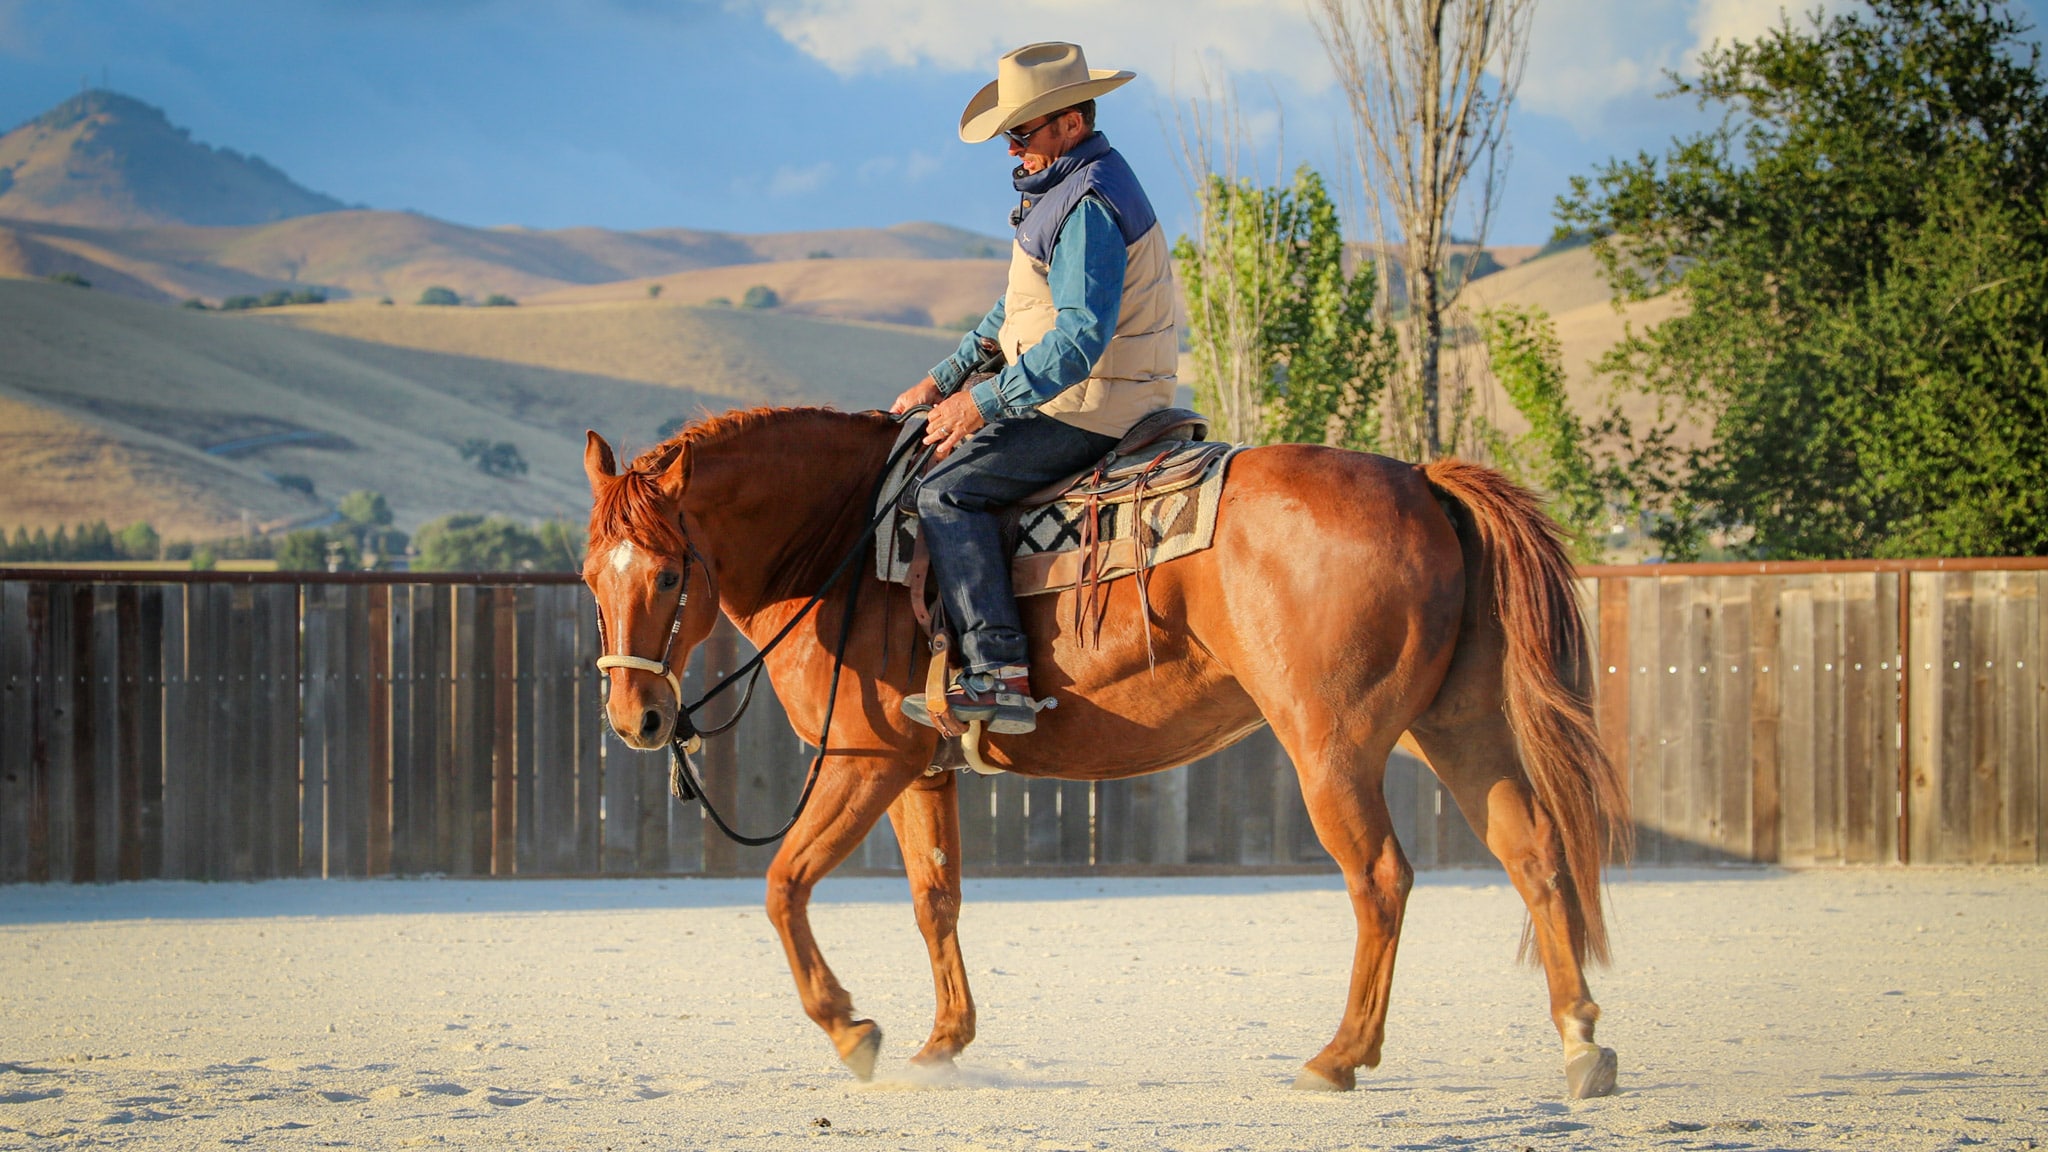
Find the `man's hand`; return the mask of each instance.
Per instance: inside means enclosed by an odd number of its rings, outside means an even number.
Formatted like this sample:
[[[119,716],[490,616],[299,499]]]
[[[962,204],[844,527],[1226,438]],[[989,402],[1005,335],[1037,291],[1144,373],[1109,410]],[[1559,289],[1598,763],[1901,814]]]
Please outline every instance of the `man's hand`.
[[[967,390],[963,389],[939,402],[929,415],[924,443],[938,445],[934,454],[934,461],[944,460],[963,441],[984,426],[985,421],[980,411]]]
[[[929,375],[917,384],[906,390],[895,399],[889,410],[891,414],[899,415],[916,406],[938,404],[943,397],[934,379]]]

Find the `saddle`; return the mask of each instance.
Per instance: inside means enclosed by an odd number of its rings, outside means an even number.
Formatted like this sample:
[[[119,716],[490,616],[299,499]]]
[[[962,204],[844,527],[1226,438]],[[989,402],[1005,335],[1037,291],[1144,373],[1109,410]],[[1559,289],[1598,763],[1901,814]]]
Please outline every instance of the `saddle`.
[[[1097,463],[1032,494],[1011,507],[1004,517],[1005,537],[1011,549],[1013,593],[1019,597],[1075,590],[1074,625],[1079,636],[1099,634],[1109,580],[1136,575],[1145,616],[1152,616],[1146,584],[1151,567],[1210,545],[1225,467],[1238,446],[1207,440],[1209,421],[1201,414],[1185,409],[1163,409],[1143,418]],[[927,668],[927,699],[942,697],[953,646],[931,582],[930,562],[918,521],[915,484],[903,484],[876,543],[877,577],[908,586],[917,622],[930,637],[934,657]],[[909,421],[899,439],[923,435],[922,421]],[[953,736],[952,723],[934,716],[942,735]],[[883,491],[897,490],[900,476],[890,476]],[[986,770],[969,754],[966,761],[979,772]]]

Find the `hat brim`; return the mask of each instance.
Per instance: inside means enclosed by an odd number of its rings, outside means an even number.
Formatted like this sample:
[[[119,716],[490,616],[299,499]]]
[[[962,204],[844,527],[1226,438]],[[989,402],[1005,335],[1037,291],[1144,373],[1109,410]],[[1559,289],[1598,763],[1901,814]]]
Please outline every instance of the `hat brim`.
[[[1006,108],[998,104],[998,83],[992,80],[970,100],[962,114],[959,129],[960,140],[969,143],[981,143],[1016,125],[1050,112],[1069,107],[1109,92],[1135,78],[1135,73],[1127,70],[1091,70],[1089,80],[1052,89],[1020,105]]]

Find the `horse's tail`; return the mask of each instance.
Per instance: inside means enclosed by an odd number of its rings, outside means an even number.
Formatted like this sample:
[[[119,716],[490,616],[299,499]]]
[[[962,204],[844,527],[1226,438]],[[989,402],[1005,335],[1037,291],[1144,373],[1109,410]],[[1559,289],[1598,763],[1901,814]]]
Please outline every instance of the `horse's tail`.
[[[1634,847],[1627,784],[1599,740],[1592,708],[1589,644],[1575,593],[1575,572],[1557,527],[1531,493],[1494,470],[1463,461],[1442,458],[1423,467],[1429,484],[1465,508],[1483,561],[1467,578],[1490,579],[1491,614],[1502,633],[1504,710],[1533,794],[1557,829],[1578,914],[1570,917],[1573,954],[1581,961],[1607,959],[1607,944],[1600,885],[1603,863],[1607,858],[1626,859]]]

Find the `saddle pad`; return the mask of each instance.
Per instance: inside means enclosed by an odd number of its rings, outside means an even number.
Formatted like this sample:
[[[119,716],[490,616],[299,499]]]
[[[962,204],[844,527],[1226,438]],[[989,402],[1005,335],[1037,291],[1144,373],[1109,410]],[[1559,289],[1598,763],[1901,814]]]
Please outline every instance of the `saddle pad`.
[[[1098,567],[1104,580],[1133,575],[1141,565],[1148,568],[1208,548],[1213,541],[1217,510],[1230,459],[1243,448],[1193,441],[1184,450],[1202,450],[1208,457],[1198,475],[1135,499],[1125,495],[1097,506]],[[1085,558],[1080,550],[1090,509],[1086,498],[1077,496],[1030,508],[1010,510],[1005,517],[1005,533],[1017,541],[1012,563],[1014,593],[1019,597],[1073,588]],[[920,527],[918,517],[898,511],[892,514],[877,534],[876,576],[886,581],[906,585]]]

